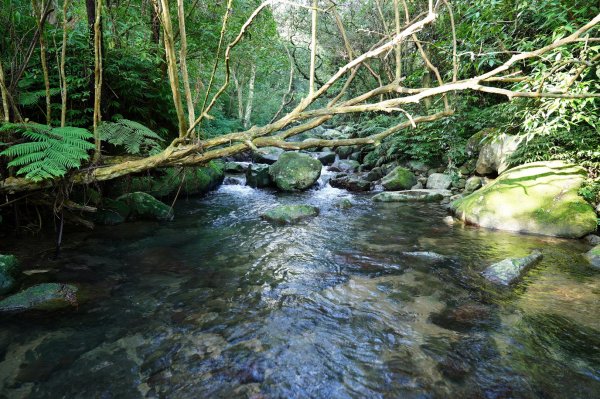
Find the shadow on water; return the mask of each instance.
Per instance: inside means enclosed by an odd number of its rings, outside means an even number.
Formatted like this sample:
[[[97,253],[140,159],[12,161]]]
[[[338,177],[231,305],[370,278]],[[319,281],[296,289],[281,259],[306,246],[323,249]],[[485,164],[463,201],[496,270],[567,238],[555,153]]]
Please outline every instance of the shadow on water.
[[[588,268],[579,254],[585,249],[578,242],[487,231],[466,226],[443,224],[445,211],[435,205],[372,203],[369,195],[351,195],[321,182],[321,188],[302,194],[280,194],[266,190],[256,190],[231,182],[205,198],[180,201],[173,223],[136,222],[73,236],[60,261],[52,262],[35,250],[42,245],[32,240],[24,260],[26,267],[49,269],[47,273],[33,275],[28,282],[61,281],[79,284],[87,299],[77,310],[57,314],[4,317],[0,326],[0,397],[73,398],[161,397],[346,398],[470,398],[591,398],[600,392],[600,275]],[[544,252],[544,259],[511,291],[485,284],[478,274],[488,265],[507,257],[522,256],[537,248]],[[274,226],[260,219],[260,214],[278,204],[307,203],[320,207],[320,216],[297,225]],[[335,206],[345,198],[354,205],[348,210]]]

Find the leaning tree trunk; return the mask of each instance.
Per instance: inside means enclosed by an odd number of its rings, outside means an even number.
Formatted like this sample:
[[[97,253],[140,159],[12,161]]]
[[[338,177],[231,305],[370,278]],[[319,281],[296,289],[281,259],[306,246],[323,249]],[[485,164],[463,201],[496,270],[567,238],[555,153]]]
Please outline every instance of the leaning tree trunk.
[[[255,91],[256,68],[256,64],[254,63],[252,64],[251,75],[248,87],[248,95],[244,117],[244,123],[243,121],[244,128],[248,129],[251,124],[251,116]]]
[[[191,91],[187,66],[187,41],[185,23],[185,17],[183,0],[177,0],[178,8],[178,17],[180,37],[180,66],[186,100],[188,115],[188,122],[190,126],[194,123],[195,117],[194,104]]]
[[[100,107],[101,103],[102,79],[102,31],[101,22],[102,0],[96,0],[95,18],[94,27],[94,104],[93,127],[94,140],[95,144],[94,161],[98,161],[101,154],[101,139],[100,139],[98,127],[101,120],[101,111]]]
[[[2,100],[3,110],[3,119],[6,123],[10,121],[10,117],[7,88],[5,82],[5,77],[1,61],[0,59],[0,92]]]

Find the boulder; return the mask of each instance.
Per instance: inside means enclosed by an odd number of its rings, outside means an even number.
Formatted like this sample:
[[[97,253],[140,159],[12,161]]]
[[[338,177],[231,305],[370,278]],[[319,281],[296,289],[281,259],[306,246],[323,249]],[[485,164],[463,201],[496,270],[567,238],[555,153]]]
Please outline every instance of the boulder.
[[[439,173],[432,173],[428,178],[426,188],[429,189],[439,189],[444,190],[449,189],[452,185],[452,178],[450,175]]]
[[[430,166],[428,166],[422,162],[414,160],[410,160],[406,165],[408,168],[416,172],[425,173],[428,171],[429,167]]]
[[[252,158],[255,163],[268,164],[273,164],[279,159],[280,155],[284,153],[283,149],[276,147],[262,147],[252,153]]]
[[[240,174],[245,173],[249,165],[249,163],[245,162],[228,162],[224,164],[224,168],[223,169],[225,173]]]
[[[376,181],[380,179],[384,176],[384,174],[381,168],[382,167],[375,167],[367,173],[365,179],[372,182]]]
[[[494,264],[490,266],[483,271],[482,274],[485,278],[494,283],[507,286],[515,282],[531,267],[539,262],[543,256],[540,251],[534,251],[528,256],[521,258],[510,258]]]
[[[308,189],[316,183],[321,174],[322,164],[317,160],[306,154],[295,152],[286,152],[280,156],[278,161],[269,167],[269,174],[272,180],[279,190],[288,192],[295,191],[300,191]]]
[[[518,148],[521,138],[517,136],[505,134],[502,134],[492,138],[488,142],[484,144],[480,151],[476,166],[476,172],[481,175],[500,174],[508,168],[508,157]]]
[[[363,192],[371,190],[371,182],[363,179],[357,176],[347,175],[333,178],[329,180],[329,184],[333,187],[345,189],[349,191],[358,192]]]
[[[351,146],[341,146],[336,149],[336,153],[338,154],[341,159],[345,159],[349,157],[354,151],[354,148]]]
[[[348,138],[348,134],[342,132],[336,129],[325,129],[320,135],[321,138],[329,140],[343,139]]]
[[[465,186],[465,190],[463,190],[467,193],[471,193],[475,191],[480,188],[481,188],[482,184],[482,179],[477,176],[473,176],[466,180]]]
[[[130,211],[129,217],[143,219],[168,220],[172,220],[174,215],[171,207],[160,201],[148,194],[143,192],[136,192],[122,195],[116,200],[124,203],[129,207]]]
[[[334,171],[348,173],[352,173],[357,171],[360,166],[359,162],[352,160],[337,160],[329,169],[330,171]]]
[[[593,266],[600,269],[600,245],[597,245],[584,255],[586,256],[585,257],[591,264]]]
[[[0,255],[0,296],[8,293],[14,289],[16,285],[17,279],[20,273],[20,266],[18,261],[16,257],[12,255]]]
[[[334,152],[330,151],[324,151],[317,154],[317,158],[322,164],[326,166],[330,165],[334,163],[336,158],[336,154]]]
[[[125,202],[107,198],[102,200],[102,205],[97,212],[93,214],[93,221],[98,224],[103,225],[116,225],[125,222],[131,212],[129,205]]]
[[[593,234],[592,234],[585,236],[584,239],[588,244],[595,246],[600,244],[600,236]]]
[[[466,147],[466,152],[468,156],[472,157],[478,154],[483,146],[485,141],[488,136],[493,136],[499,134],[499,129],[495,128],[485,128],[476,133],[467,140]]]
[[[335,205],[336,208],[345,209],[349,209],[353,207],[353,203],[348,199],[346,198],[341,200],[337,203]]]
[[[292,224],[308,218],[318,216],[319,212],[319,209],[313,206],[307,205],[282,205],[268,211],[262,215],[263,218],[271,222],[282,224]]]
[[[382,184],[385,190],[390,191],[405,190],[409,189],[414,186],[417,182],[415,175],[409,170],[405,168],[398,166],[386,175],[382,180]]]
[[[350,160],[354,160],[355,161],[360,162],[362,155],[360,151],[356,151],[358,152],[353,152],[349,157]]]
[[[380,202],[437,202],[449,197],[452,195],[450,191],[446,190],[439,190],[417,189],[415,190],[410,190],[391,192],[382,192],[372,197],[373,201]]]
[[[270,186],[272,182],[269,173],[269,165],[263,164],[251,164],[246,171],[246,184],[251,187],[258,188],[262,188]]]
[[[77,287],[68,284],[50,283],[46,283],[30,287],[16,294],[10,296],[0,301],[0,313],[16,313],[33,310],[46,310],[48,311],[77,306]]]
[[[518,232],[570,238],[579,238],[595,231],[597,222],[596,215],[592,207],[578,195],[578,190],[586,176],[586,171],[581,167],[560,161],[529,163],[509,170],[479,190],[453,202],[452,207],[457,217],[466,222],[488,228]]]

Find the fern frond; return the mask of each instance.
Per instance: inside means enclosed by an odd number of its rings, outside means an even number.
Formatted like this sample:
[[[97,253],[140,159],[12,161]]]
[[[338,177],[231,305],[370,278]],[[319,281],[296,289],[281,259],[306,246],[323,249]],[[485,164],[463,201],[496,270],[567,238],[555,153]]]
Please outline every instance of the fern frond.
[[[135,155],[143,152],[148,153],[161,149],[160,142],[164,141],[158,134],[141,124],[137,122],[125,119],[121,119],[116,122],[103,122],[99,127],[99,131],[101,139],[110,143],[116,146],[120,146],[124,147],[127,153]]]

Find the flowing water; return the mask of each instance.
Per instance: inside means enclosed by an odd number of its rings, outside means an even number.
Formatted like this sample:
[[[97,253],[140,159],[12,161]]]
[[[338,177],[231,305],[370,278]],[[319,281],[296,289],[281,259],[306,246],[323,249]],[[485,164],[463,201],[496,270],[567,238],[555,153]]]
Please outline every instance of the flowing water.
[[[50,261],[50,243],[37,239],[18,241],[26,268],[48,270],[29,277],[28,283],[51,281],[76,283],[88,299],[76,309],[50,315],[23,315],[0,318],[0,397],[63,398],[477,398],[600,398],[600,274],[589,267],[580,254],[588,248],[578,242],[487,231],[458,224],[450,226],[443,223],[446,212],[438,205],[373,203],[368,195],[352,195],[323,184],[321,189],[298,194],[283,194],[229,184],[203,198],[180,199],[174,222],[138,222],[81,233],[69,233],[61,260]],[[527,255],[532,249],[540,249],[545,257],[515,288],[503,289],[486,284],[479,274],[489,264],[510,257]],[[321,208],[320,216],[297,225],[276,226],[260,219],[260,214],[278,204],[309,203]],[[17,241],[1,243],[0,252],[14,252]],[[354,205],[347,210],[337,206],[345,198]]]

